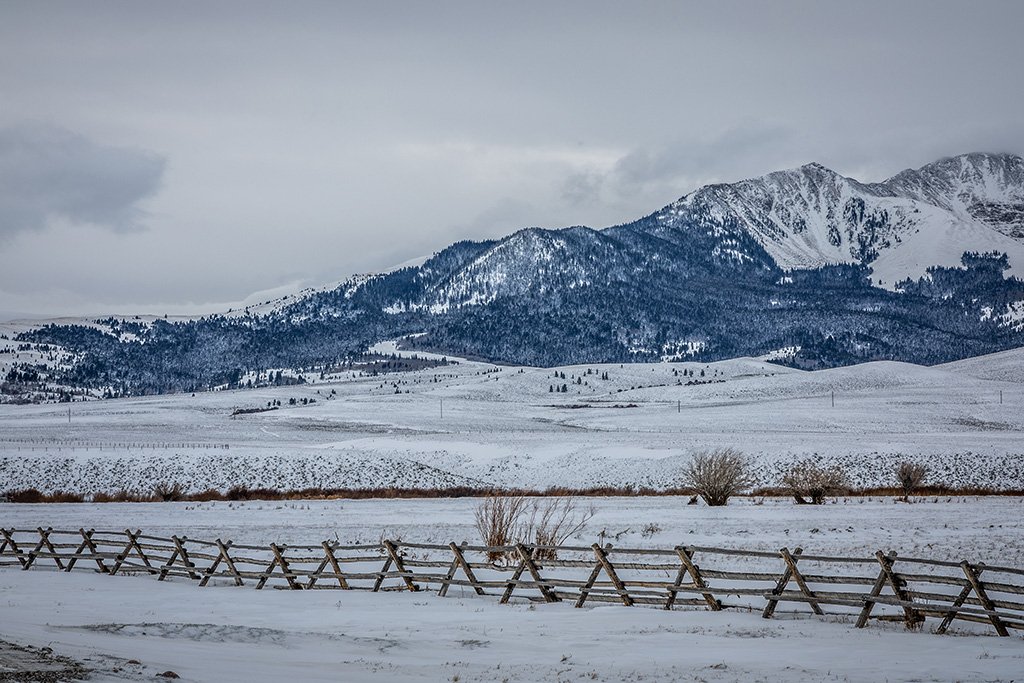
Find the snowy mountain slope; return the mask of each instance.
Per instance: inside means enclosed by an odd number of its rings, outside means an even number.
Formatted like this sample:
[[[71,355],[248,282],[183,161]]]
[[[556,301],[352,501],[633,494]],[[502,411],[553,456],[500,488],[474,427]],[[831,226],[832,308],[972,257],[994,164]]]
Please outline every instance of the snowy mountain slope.
[[[975,220],[990,226],[1009,237],[1024,238],[1024,159],[1016,155],[974,153],[941,159],[916,170],[908,169],[873,187],[883,191],[887,190],[899,196],[910,197],[948,210],[962,218]]]
[[[941,369],[979,379],[1008,382],[1012,382],[1024,384],[1024,347],[962,360],[937,366]]]
[[[934,364],[1024,345],[1024,282],[1006,274],[1024,274],[1024,238],[1015,238],[1013,208],[1024,193],[1023,160],[1011,155],[968,154],[900,173],[883,183],[865,184],[815,164],[735,183],[706,186],[635,222],[606,228],[525,229],[498,240],[456,242],[425,260],[379,274],[358,277],[223,315],[173,320],[139,319],[45,325],[46,320],[9,336],[18,343],[54,347],[74,358],[73,367],[46,368],[45,382],[120,396],[238,386],[239,378],[273,369],[324,367],[357,355],[383,339],[408,338],[406,349],[523,365],[540,366],[668,360],[706,362],[746,356],[772,358],[806,370],[882,359]],[[0,392],[17,400],[30,389],[25,373],[34,379],[33,356],[4,365],[18,374]]]
[[[1012,273],[1024,275],[1024,220],[1024,160],[1014,155],[969,154],[941,160],[917,170],[907,170],[882,183],[864,184],[814,163],[740,182],[703,187],[654,214],[664,226],[685,231],[697,226],[715,226],[724,231],[744,231],[753,236],[782,268],[814,268],[830,263],[859,263],[873,266],[875,279],[890,287],[898,280],[922,275],[929,265],[957,266],[964,251],[1000,251],[1009,254]]]

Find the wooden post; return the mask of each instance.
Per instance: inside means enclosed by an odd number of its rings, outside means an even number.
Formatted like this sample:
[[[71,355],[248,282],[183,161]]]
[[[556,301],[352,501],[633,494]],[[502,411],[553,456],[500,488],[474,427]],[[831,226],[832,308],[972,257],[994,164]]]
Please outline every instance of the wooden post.
[[[818,615],[825,615],[815,598],[814,594],[808,587],[802,575],[797,568],[797,561],[789,552],[787,548],[783,548],[779,551],[789,570],[792,577],[796,582],[801,591],[808,599],[813,612]]]
[[[229,553],[229,549],[232,545],[232,541],[222,542],[221,539],[216,539],[215,543],[217,544],[219,555],[205,572],[203,577],[200,582],[200,587],[205,587],[208,583],[210,579],[214,577],[219,564],[223,561],[228,568],[228,573],[232,575],[236,586],[242,586],[244,583],[235,566],[234,562]]]
[[[276,563],[280,566],[290,588],[297,591],[303,587],[297,582],[283,553],[278,545],[271,543],[270,547],[275,557]]]
[[[49,540],[49,536],[53,531],[51,527],[44,530],[42,527],[37,527],[37,531],[40,537],[40,539],[33,550],[29,552],[27,560],[23,565],[23,569],[27,569],[32,565],[38,554],[45,546],[59,570],[64,571],[64,565],[57,553],[53,545]]]
[[[988,596],[978,575],[967,561],[962,561],[960,565],[983,606],[987,610],[994,612],[997,609]],[[1005,637],[1009,635],[1007,628],[996,614],[990,614],[989,618],[992,624],[999,636]]]
[[[879,574],[868,596],[864,601],[864,605],[856,623],[856,628],[863,628],[867,623],[876,601],[870,599],[880,595],[887,579],[887,575],[883,564],[883,569],[879,571]],[[896,556],[894,553],[890,552],[889,558]]]
[[[951,605],[951,609],[947,612],[938,628],[936,629],[936,633],[940,634],[944,634],[955,618],[958,612],[958,608],[962,606],[973,590],[973,585],[966,585],[961,591]],[[975,568],[975,575],[978,576],[984,571],[984,565],[977,565]]]
[[[633,606],[633,598],[629,595],[625,586],[618,576],[612,564],[608,559],[606,550],[596,543],[592,546],[598,561],[611,580],[622,601],[625,606]]]
[[[13,537],[14,529],[13,527],[10,531],[0,527],[0,535],[2,535],[4,539],[4,546],[0,547],[0,549],[9,545],[11,549],[14,553],[19,563],[24,568],[26,568],[26,561]]]
[[[783,592],[792,576],[792,572],[787,562],[786,567],[776,586],[772,591],[772,595],[779,595]],[[763,618],[768,619],[772,617],[779,601],[778,599],[769,598],[762,615]],[[796,547],[793,552],[794,559],[798,558],[802,553],[802,548]]]
[[[521,558],[520,563],[510,578],[508,583],[500,601],[500,604],[507,604],[516,587],[519,580],[522,574],[527,568],[526,560]]]
[[[325,554],[324,560],[320,564],[314,575],[310,577],[307,588],[312,588],[318,579],[320,574],[328,564],[330,564],[341,589],[351,589],[342,573],[339,563],[334,554],[333,549],[328,541],[323,541],[322,544]]]
[[[545,601],[549,603],[558,602],[559,598],[555,595],[550,587],[545,583],[533,558],[533,551],[528,550],[522,543],[517,543],[515,547],[522,560],[524,568],[530,572],[531,576],[536,583]]]
[[[190,579],[195,580],[199,580],[199,576],[195,570],[195,565],[191,561],[183,544],[187,537],[178,537],[172,534],[171,539],[174,544],[175,548],[167,563],[161,568],[158,580],[162,581],[166,578],[176,559],[180,558],[181,563],[186,569]]]
[[[115,575],[125,561],[132,550],[135,550],[146,567],[149,573],[156,573],[144,552],[138,543],[137,536],[142,533],[139,529],[134,533],[129,529],[125,529],[125,533],[129,540],[124,549],[116,558],[114,566],[111,571],[111,575]]]
[[[716,599],[701,575],[699,571],[699,567],[692,562],[692,551],[677,545],[676,550],[682,564],[688,571],[695,586],[703,590],[702,596],[712,611],[719,611],[722,609],[720,601]]]
[[[600,561],[596,561],[595,565],[585,584],[580,590],[580,595],[575,604],[575,608],[582,608],[589,594],[601,571],[603,566]]]
[[[870,598],[880,595],[883,587],[888,583],[899,600],[906,603],[913,601],[903,588],[905,582],[891,569],[898,555],[892,551],[887,555],[878,550],[875,555],[881,569],[869,597],[865,598],[865,604],[856,624],[858,628],[864,627],[876,602]],[[909,629],[923,621],[923,617],[908,605],[903,605],[905,626]]]
[[[484,590],[479,586],[476,578],[469,564],[465,559],[462,549],[453,542],[448,544],[454,556],[453,562],[439,591],[438,595],[444,597],[447,593],[457,568],[461,567],[468,580],[473,584],[473,587],[477,595],[485,595]],[[462,546],[469,545],[465,541]]]
[[[405,576],[406,570],[397,549],[396,545],[391,540],[384,540],[383,544],[397,570],[404,575],[402,577],[407,589],[413,592],[418,591],[419,587],[414,583],[411,577]]]
[[[375,581],[372,592],[378,592],[382,585],[385,577],[384,576],[388,571],[393,561],[389,555],[384,564]]]
[[[83,539],[82,543],[78,547],[75,552],[75,556],[69,559],[66,571],[71,571],[79,558],[78,556],[87,548],[93,554],[93,558],[97,564],[98,568],[101,573],[110,573],[104,564],[102,559],[94,542],[91,540],[95,530],[86,531],[80,527],[79,532]]]
[[[670,611],[676,599],[683,580],[688,575],[685,566],[681,566],[677,573],[676,577],[673,582],[672,587],[668,589],[669,595],[663,608]]]

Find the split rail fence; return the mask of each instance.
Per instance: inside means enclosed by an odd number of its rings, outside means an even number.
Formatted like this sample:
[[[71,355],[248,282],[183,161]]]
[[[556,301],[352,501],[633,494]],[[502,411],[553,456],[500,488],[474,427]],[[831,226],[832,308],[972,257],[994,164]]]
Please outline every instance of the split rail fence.
[[[871,557],[844,557],[804,554],[801,548],[772,552],[683,545],[671,549],[580,546],[434,544],[384,540],[372,544],[344,545],[332,540],[310,545],[275,544],[259,545],[176,536],[162,537],[144,534],[141,530],[110,531],[0,528],[0,567],[90,570],[111,575],[137,573],[193,580],[201,586],[217,583],[289,589],[394,590],[436,590],[443,597],[454,587],[506,603],[514,598],[545,602],[570,601],[580,608],[589,602],[611,602],[627,606],[696,607],[717,611],[730,608],[757,609],[770,619],[782,602],[803,613],[842,615],[862,628],[872,620],[903,622],[908,629],[920,628],[927,617],[941,620],[935,631],[944,634],[955,620],[984,625],[1004,637],[1024,626],[1024,569],[970,562],[903,557],[879,551]]]

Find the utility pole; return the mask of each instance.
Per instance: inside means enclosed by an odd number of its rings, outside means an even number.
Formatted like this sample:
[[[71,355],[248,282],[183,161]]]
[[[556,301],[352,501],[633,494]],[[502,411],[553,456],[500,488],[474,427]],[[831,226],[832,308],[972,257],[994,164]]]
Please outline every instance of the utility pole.
[[[835,403],[835,393],[833,389],[831,392],[831,407],[833,407],[834,409]]]
[[[681,413],[681,400],[680,400],[678,401],[677,402],[677,413]]]
[[[999,400],[1000,404],[1003,404],[1003,390],[1000,390],[999,393]]]
[[[440,398],[440,418],[443,419],[443,398]]]
[[[68,422],[70,425],[71,421],[71,408],[69,405],[68,410]]]

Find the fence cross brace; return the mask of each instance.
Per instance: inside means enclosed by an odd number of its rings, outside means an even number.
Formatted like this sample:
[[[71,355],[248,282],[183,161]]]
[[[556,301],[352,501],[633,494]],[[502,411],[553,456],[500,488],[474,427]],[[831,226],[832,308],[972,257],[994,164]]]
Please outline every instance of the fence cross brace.
[[[22,556],[22,552],[19,548],[12,535],[14,531],[13,527],[10,531],[0,527],[0,535],[2,535],[4,539],[4,544],[0,548],[0,552],[9,545],[19,563],[23,568],[27,568],[26,563],[26,559]]]
[[[406,565],[401,560],[401,555],[398,554],[398,548],[390,541],[384,541],[384,547],[393,562],[395,567],[402,575],[401,580],[406,583],[406,588],[414,592],[420,590],[420,587],[413,583],[413,581],[406,570]]]
[[[115,563],[111,571],[111,575],[115,575],[126,560],[131,551],[134,549],[150,573],[155,573],[155,571],[138,542],[137,537],[142,531],[138,530],[134,533],[129,529],[125,529],[125,533],[129,540],[122,552],[116,557]]]
[[[61,571],[65,569],[64,565],[49,537],[53,530],[52,527],[45,529],[39,526],[36,530],[40,538],[33,550],[29,552],[27,560],[23,565],[23,569],[28,569],[38,557],[38,553],[45,547],[49,552],[50,557]]]
[[[580,595],[575,604],[575,608],[582,608],[592,588],[604,567],[600,562],[595,560],[595,565],[583,587],[580,590]]]
[[[109,573],[108,568],[104,565],[102,557],[100,557],[98,549],[92,539],[95,530],[91,528],[88,532],[84,528],[80,528],[79,533],[82,537],[82,541],[75,552],[75,556],[69,559],[65,571],[70,572],[74,567],[83,551],[88,548],[101,573]]]
[[[485,595],[484,590],[480,587],[473,571],[469,564],[466,560],[462,549],[453,542],[448,543],[454,557],[440,589],[438,595],[442,597],[446,595],[456,572],[458,568],[462,569],[467,578],[472,584],[477,595]],[[463,547],[469,544],[466,542],[462,543]]]
[[[550,586],[544,581],[534,560],[536,549],[528,550],[525,545],[520,543],[515,545],[516,551],[520,558],[520,563],[506,585],[506,589],[501,600],[501,604],[507,603],[518,584],[519,579],[524,571],[529,571],[534,581],[537,585],[545,601],[549,603],[558,602],[559,598],[555,595]]]
[[[225,544],[220,538],[215,541],[218,548],[218,556],[204,572],[203,577],[200,581],[199,586],[204,587],[208,584],[209,580],[215,576],[218,567],[222,561],[227,565],[229,574],[233,576],[236,586],[242,586],[244,583],[235,566],[233,560],[230,556],[229,549],[232,544],[230,540]]]
[[[817,615],[825,615],[813,591],[811,591],[803,576],[797,567],[797,563],[802,552],[802,548],[796,548],[793,554],[786,548],[782,548],[779,552],[786,565],[786,570],[771,594],[778,595],[784,591],[790,580],[794,580],[800,590],[807,599],[812,611]],[[765,618],[769,618],[773,615],[779,601],[778,598],[769,598],[769,602],[762,615]]]
[[[272,560],[260,577],[255,588],[258,590],[262,589],[270,578],[272,578],[275,566],[280,566],[284,576],[288,584],[291,589],[300,589],[301,587],[295,580],[290,568],[279,547],[272,542],[269,546],[274,556]]]
[[[694,586],[702,590],[702,596],[712,611],[721,611],[722,608],[720,600],[716,599],[701,575],[698,566],[692,561],[693,551],[685,548],[676,546],[676,550],[682,565],[690,575]],[[673,592],[672,602],[674,602],[675,594]],[[667,608],[671,607],[670,603]]]
[[[994,612],[997,609],[988,596],[978,575],[981,572],[976,572],[967,561],[962,561],[960,565],[972,587],[977,595],[984,608],[990,612]],[[999,636],[1005,637],[1009,635],[1008,631],[1006,627],[997,615],[993,613],[989,615],[989,619]]]
[[[624,584],[618,576],[612,564],[608,558],[606,549],[595,543],[592,547],[599,564],[604,570],[611,580],[614,587],[619,594],[622,601],[625,606],[633,606],[634,602]]]
[[[179,537],[172,534],[171,539],[175,548],[165,565],[161,567],[158,579],[160,582],[164,580],[177,559],[180,558],[180,562],[185,568],[191,580],[198,580],[199,576],[195,569],[196,565],[191,561],[184,546],[184,542],[187,541],[187,537]]]
[[[912,599],[904,589],[905,581],[896,575],[892,568],[898,555],[892,550],[886,555],[880,551],[876,551],[876,558],[881,568],[878,576],[868,597],[864,599],[864,606],[857,620],[856,627],[861,628],[865,627],[876,602],[871,598],[879,596],[885,585],[889,584],[897,598],[903,603],[904,619],[907,628],[911,628],[923,621],[924,617],[914,610],[910,605]]]
[[[325,555],[317,569],[310,578],[307,584],[306,588],[313,588],[326,566],[330,564],[341,589],[346,589],[350,588],[342,572],[336,557],[333,552],[333,549],[328,541],[321,542]]]

